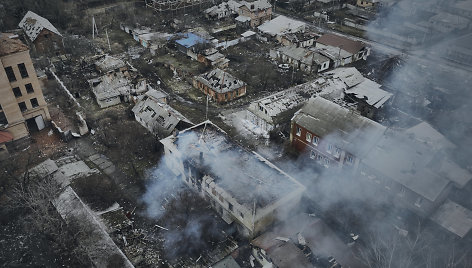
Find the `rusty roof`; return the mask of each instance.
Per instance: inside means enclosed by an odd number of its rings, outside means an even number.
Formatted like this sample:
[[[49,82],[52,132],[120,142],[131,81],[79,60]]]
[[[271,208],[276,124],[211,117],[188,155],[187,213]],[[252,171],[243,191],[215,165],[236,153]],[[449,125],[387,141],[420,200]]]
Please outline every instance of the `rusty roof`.
[[[0,131],[0,144],[2,144],[9,141],[13,140],[13,136],[8,132],[4,131]]]
[[[365,45],[364,43],[360,41],[356,41],[339,35],[328,33],[318,38],[316,42],[317,42],[324,45],[332,46],[340,48],[350,53],[355,54],[361,50]]]
[[[0,56],[5,56],[11,54],[29,50],[28,46],[27,46],[18,39],[11,38],[12,34],[4,33],[0,33]]]

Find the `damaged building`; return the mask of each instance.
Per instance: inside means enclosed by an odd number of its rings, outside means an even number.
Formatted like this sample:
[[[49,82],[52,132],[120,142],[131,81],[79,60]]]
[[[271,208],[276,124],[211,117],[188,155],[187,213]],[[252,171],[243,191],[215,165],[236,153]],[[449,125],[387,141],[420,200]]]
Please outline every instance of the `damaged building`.
[[[291,209],[297,206],[306,187],[301,184],[261,156],[254,152],[250,152],[230,140],[225,132],[209,121],[207,121],[182,131],[177,136],[173,135],[161,140],[167,160],[166,165],[175,175],[177,179],[183,180],[187,185],[204,196],[228,224],[234,224],[240,234],[245,237],[255,237],[278,219],[283,219]]]
[[[63,38],[59,31],[45,18],[44,18],[29,10],[20,22],[18,26],[23,30],[36,51],[40,53],[45,53],[45,52],[57,54],[58,53],[62,53],[64,49]]]
[[[367,45],[360,41],[356,41],[339,35],[329,33],[323,35],[316,40],[316,48],[320,49],[321,52],[332,60],[331,66],[335,68],[339,66],[343,66],[356,61],[361,60],[366,60],[370,53],[370,49]]]
[[[422,217],[426,217],[436,210],[446,199],[453,189],[463,189],[472,180],[472,174],[446,157],[444,153],[454,147],[443,137],[439,137],[438,132],[425,135],[424,129],[429,127],[423,123],[404,131],[387,129],[379,124],[325,99],[318,97],[312,99],[293,117],[291,137],[292,146],[301,152],[305,153],[313,160],[327,167],[335,166],[349,169],[351,173],[367,186],[384,191],[394,204],[408,209]],[[437,141],[436,146],[430,146],[426,141]]]
[[[167,94],[160,91],[152,89],[138,97],[138,101],[132,110],[135,116],[136,121],[155,135],[159,137],[165,137],[171,134],[175,130],[183,130],[193,125],[190,121],[177,111],[165,103]]]
[[[32,61],[29,52],[29,48],[18,39],[18,36],[6,33],[0,33],[0,102],[0,131],[8,132],[13,140],[18,140],[29,136],[29,132],[42,130],[45,126],[45,121],[50,120],[50,114]]]
[[[246,93],[246,83],[242,81],[237,79],[230,74],[218,68],[211,71],[201,75],[193,77],[193,86],[201,91],[207,95],[213,100],[218,103],[223,103],[228,102],[240,97],[244,96]]]
[[[209,8],[204,11],[205,15],[206,18],[212,20],[219,20],[233,16],[236,16],[238,13],[238,11],[241,6],[241,4],[236,1],[232,0],[228,0],[230,1],[220,3],[219,5],[216,5]]]
[[[229,59],[227,59],[224,55],[214,48],[210,48],[206,50],[201,54],[198,54],[198,61],[203,63],[207,66],[215,68],[224,68],[228,67],[229,63]]]
[[[264,0],[259,0],[251,2],[242,1],[240,2],[241,6],[239,8],[238,12],[239,16],[235,19],[238,23],[249,26],[252,28],[254,28],[258,26],[271,19],[272,15],[272,5],[268,1]]]
[[[100,72],[101,76],[87,80],[90,86],[97,103],[101,108],[105,108],[116,105],[122,102],[129,102],[132,95],[138,95],[144,93],[150,88],[145,79],[139,78],[137,74],[129,69],[125,62],[120,59],[107,55],[100,56],[98,60],[95,59],[94,66]]]
[[[272,50],[270,52],[271,57],[284,63],[290,64],[293,68],[298,69],[304,72],[309,73],[313,72],[314,73],[322,72],[326,70],[330,67],[330,58],[324,56],[315,49],[313,48],[307,48],[292,46],[279,47],[276,51]]]
[[[282,15],[280,15],[275,18],[266,22],[259,26],[257,28],[260,33],[269,37],[276,39],[280,42],[283,35],[287,34],[291,34],[300,33],[304,32],[306,27],[306,23],[296,20],[287,17]]]

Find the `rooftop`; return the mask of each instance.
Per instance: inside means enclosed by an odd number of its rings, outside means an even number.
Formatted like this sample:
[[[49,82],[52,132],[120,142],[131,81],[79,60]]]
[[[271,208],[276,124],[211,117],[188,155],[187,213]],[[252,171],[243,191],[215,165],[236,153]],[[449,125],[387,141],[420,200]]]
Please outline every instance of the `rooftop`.
[[[393,94],[388,92],[381,89],[381,85],[373,81],[368,79],[364,79],[364,81],[357,85],[345,91],[346,94],[353,94],[357,98],[366,101],[370,105],[376,108],[379,108],[393,96]]]
[[[185,47],[185,48],[189,48],[199,44],[207,43],[209,41],[204,38],[200,36],[193,33],[186,33],[185,35],[184,33],[184,38],[177,40],[176,43],[177,43]]]
[[[194,78],[197,80],[219,93],[223,93],[230,92],[234,90],[238,89],[246,85],[243,81],[237,79],[230,74],[218,68]]]
[[[210,176],[216,185],[228,193],[234,198],[236,202],[244,206],[249,211],[254,211],[254,206],[257,208],[263,208],[280,200],[289,194],[295,192],[303,192],[304,188],[301,184],[261,156],[254,152],[248,151],[241,146],[230,140],[225,132],[209,121],[207,121],[180,132],[177,137],[171,136],[160,141],[167,147],[171,147],[176,146],[181,155],[185,158],[183,162],[189,162],[203,173]]]
[[[324,45],[337,47],[350,53],[355,54],[359,52],[365,45],[363,42],[352,40],[348,38],[338,35],[329,33],[322,35],[319,39],[318,37],[317,42],[322,44]]]
[[[279,35],[287,33],[295,33],[304,30],[306,23],[292,19],[282,15],[281,15],[271,20],[266,22],[258,27],[258,30],[266,34],[273,36]]]
[[[330,137],[336,140],[340,144],[335,145],[348,151],[356,156],[361,157],[367,153],[382,136],[386,129],[385,127],[346,108],[320,97],[316,97],[310,99],[306,105],[294,116],[292,120],[301,126],[313,133],[322,137]]]
[[[168,105],[159,101],[160,100],[154,97],[159,96],[165,97],[166,95],[161,94],[156,90],[149,90],[146,94],[139,97],[138,103],[134,106],[132,110],[137,117],[150,128],[159,134],[165,135],[169,135],[176,127],[182,120],[190,125],[192,125],[190,121],[177,111]]]
[[[443,150],[448,149],[453,149],[457,147],[438,131],[434,128],[428,123],[424,121],[410,128],[405,130],[405,133],[420,142],[422,142],[434,148]]]
[[[95,65],[98,70],[104,73],[115,70],[116,69],[125,67],[126,65],[124,61],[115,57],[107,55],[104,55],[104,56],[95,62]]]
[[[448,200],[444,204],[439,207],[433,215],[431,215],[430,219],[449,231],[454,234],[462,238],[466,236],[472,228],[472,212],[466,208],[452,201]]]
[[[8,132],[6,131],[0,131],[0,144],[2,144],[10,141],[13,140],[13,136]]]
[[[265,10],[271,8],[272,6],[268,1],[264,0],[258,0],[252,2],[242,1],[240,2],[241,6],[246,6],[249,10],[253,11],[260,10]]]
[[[28,11],[19,24],[19,27],[23,29],[28,37],[31,41],[35,41],[38,36],[43,29],[46,29],[60,36],[62,36],[59,32],[47,19],[42,17],[31,11]]]
[[[26,45],[18,39],[14,38],[10,38],[14,36],[14,35],[7,33],[0,33],[0,56],[5,56],[7,55],[25,51],[29,50],[28,46]]]
[[[326,57],[320,54],[315,50],[313,49],[309,49],[301,47],[291,46],[284,46],[280,48],[279,47],[278,51],[288,56],[289,57],[302,62],[310,65],[314,62],[317,64],[321,64],[330,60]]]
[[[360,161],[370,168],[386,176],[418,194],[423,197],[433,202],[435,201],[450,182],[447,178],[433,171],[432,168],[440,163],[436,158],[429,146],[419,143],[414,140],[410,139],[404,134],[392,131],[388,131],[376,144],[374,148]]]

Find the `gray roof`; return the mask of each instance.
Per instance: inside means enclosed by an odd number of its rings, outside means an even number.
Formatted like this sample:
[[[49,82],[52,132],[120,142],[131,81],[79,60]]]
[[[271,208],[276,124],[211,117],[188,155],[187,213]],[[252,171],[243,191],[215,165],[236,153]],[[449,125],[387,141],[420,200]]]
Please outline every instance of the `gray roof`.
[[[365,79],[361,73],[354,67],[344,67],[340,68],[337,68],[328,72],[325,73],[325,75],[331,75],[334,77],[340,78],[349,88],[359,84],[365,80]]]
[[[194,78],[199,81],[215,91],[219,93],[224,93],[233,91],[242,87],[247,84],[242,81],[237,79],[228,73],[218,68],[211,71],[201,75]]]
[[[140,123],[144,123],[147,128],[155,134],[160,134],[165,136],[170,134],[176,127],[181,120],[191,125],[191,122],[181,114],[170,106],[153,98],[157,95],[163,96],[155,90],[150,90],[151,92],[148,91],[144,96],[141,96],[138,102],[132,110],[137,118],[141,119]]]
[[[231,255],[229,255],[222,260],[213,265],[211,265],[211,268],[240,268],[240,267]]]
[[[92,86],[92,90],[97,100],[102,100],[110,98],[128,94],[131,92],[131,88],[130,81],[120,72],[116,72],[112,74],[107,74],[102,76],[98,78],[89,80],[89,82]]]
[[[28,11],[19,24],[19,27],[23,29],[28,37],[31,41],[35,41],[38,36],[43,29],[46,29],[60,36],[62,36],[59,32],[47,19],[42,17],[31,11]]]
[[[405,133],[409,135],[413,138],[428,145],[437,149],[444,150],[453,149],[457,147],[438,131],[432,127],[429,123],[422,121],[422,122],[410,128],[405,130]]]
[[[431,215],[430,219],[449,231],[454,234],[462,238],[468,234],[472,228],[472,211],[454,202],[447,200],[444,204],[439,207],[433,215]]]
[[[97,69],[101,72],[106,72],[125,67],[126,65],[124,61],[115,57],[107,55],[105,55],[94,63]]]
[[[419,143],[414,140],[410,139],[405,135],[397,132],[389,131],[388,134],[382,136],[375,146],[361,161],[361,163],[383,175],[399,183],[410,190],[427,199],[433,202],[437,199],[450,182],[447,178],[433,171],[432,168],[439,163],[434,156],[434,153],[429,146]]]
[[[306,105],[294,116],[292,120],[309,131],[323,138],[329,136],[335,137],[340,144],[335,145],[344,149],[358,157],[362,157],[374,146],[375,142],[381,138],[386,129],[385,127],[348,109],[338,105],[321,97],[316,97],[310,99]]]
[[[253,11],[260,10],[265,10],[271,8],[272,6],[268,1],[264,0],[256,0],[258,1],[250,2],[242,1],[240,2],[241,6],[246,6],[249,10]],[[252,10],[251,7],[254,6],[254,7]]]
[[[302,62],[310,65],[314,62],[317,64],[321,64],[330,60],[326,57],[317,52],[316,50],[312,49],[308,49],[300,47],[292,46],[285,46],[278,49],[279,52],[289,57]]]
[[[364,79],[364,81],[357,85],[345,91],[346,94],[353,94],[356,98],[365,100],[368,104],[376,108],[379,108],[393,96],[393,94],[388,92],[381,89],[381,85],[373,81],[368,79]]]

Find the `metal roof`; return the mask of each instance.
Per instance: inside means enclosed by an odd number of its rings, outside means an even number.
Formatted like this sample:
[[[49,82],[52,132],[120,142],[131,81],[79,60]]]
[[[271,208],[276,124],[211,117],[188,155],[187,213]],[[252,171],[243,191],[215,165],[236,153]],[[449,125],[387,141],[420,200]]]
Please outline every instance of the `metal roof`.
[[[230,92],[234,90],[239,89],[247,84],[242,81],[237,79],[230,74],[218,68],[211,71],[195,77],[195,79],[199,81],[218,93],[223,93]]]
[[[448,200],[443,204],[439,207],[433,215],[431,215],[430,219],[449,231],[454,234],[462,238],[468,234],[472,228],[472,211],[452,201]]]
[[[354,54],[358,53],[361,49],[365,47],[365,44],[362,42],[353,40],[339,35],[329,33],[324,35],[323,35],[319,38],[318,38],[316,42],[322,44],[336,47],[341,48],[346,51],[350,53]]]
[[[28,37],[31,41],[35,41],[38,36],[43,29],[46,29],[60,36],[62,36],[59,32],[47,19],[42,17],[31,11],[28,11],[19,24],[19,27],[23,29]]]
[[[202,43],[206,43],[209,41],[204,38],[200,36],[193,33],[186,33],[185,36],[185,38],[177,40],[176,43],[177,43],[187,48],[193,47],[194,45]]]

